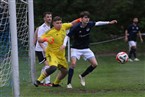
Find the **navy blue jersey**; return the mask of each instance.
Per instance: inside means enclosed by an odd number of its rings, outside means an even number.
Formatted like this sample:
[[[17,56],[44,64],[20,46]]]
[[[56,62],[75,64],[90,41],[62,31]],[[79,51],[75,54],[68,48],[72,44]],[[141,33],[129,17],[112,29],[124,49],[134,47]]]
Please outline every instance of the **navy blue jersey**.
[[[131,40],[136,41],[137,35],[137,34],[140,30],[139,26],[137,25],[135,25],[131,24],[130,26],[129,24],[128,30],[127,28],[129,36],[128,37],[128,41],[133,41]]]
[[[90,38],[89,39],[90,34],[89,36],[90,30],[93,29],[91,28],[95,26],[95,22],[91,21],[87,24],[87,26],[83,28],[82,26],[81,28],[81,22],[76,25],[70,29],[70,33],[69,31],[68,36],[71,37],[73,36],[73,41],[72,48],[81,49],[89,48]]]

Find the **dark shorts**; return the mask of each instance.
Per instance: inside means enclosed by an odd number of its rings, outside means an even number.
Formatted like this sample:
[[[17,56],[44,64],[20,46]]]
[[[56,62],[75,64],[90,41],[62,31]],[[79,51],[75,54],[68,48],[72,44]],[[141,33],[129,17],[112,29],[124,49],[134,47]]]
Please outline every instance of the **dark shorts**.
[[[43,51],[35,51],[39,61],[39,64],[41,64],[46,61],[46,59],[45,55]]]

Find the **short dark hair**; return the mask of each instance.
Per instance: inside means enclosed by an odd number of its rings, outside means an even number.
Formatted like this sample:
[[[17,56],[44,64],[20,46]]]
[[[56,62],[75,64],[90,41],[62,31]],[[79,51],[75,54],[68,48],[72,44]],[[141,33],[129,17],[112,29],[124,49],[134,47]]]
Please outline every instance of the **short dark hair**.
[[[56,16],[53,18],[53,22],[58,21],[62,21],[62,18],[60,16]]]
[[[52,13],[50,12],[44,12],[43,15],[43,19],[47,14],[51,14],[52,16]]]
[[[82,11],[80,14],[80,16],[81,18],[85,16],[90,17],[90,13],[87,11]]]

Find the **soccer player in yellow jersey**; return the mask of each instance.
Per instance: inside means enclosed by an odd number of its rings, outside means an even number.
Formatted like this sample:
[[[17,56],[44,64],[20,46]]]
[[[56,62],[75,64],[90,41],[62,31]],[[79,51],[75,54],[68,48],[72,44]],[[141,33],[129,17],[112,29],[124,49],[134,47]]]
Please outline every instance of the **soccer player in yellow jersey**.
[[[46,49],[46,56],[48,63],[50,67],[51,68],[46,69],[44,73],[41,74],[34,84],[37,88],[38,86],[42,80],[56,71],[57,69],[57,67],[60,71],[57,76],[53,84],[51,85],[54,87],[56,87],[61,86],[59,84],[63,78],[67,75],[67,70],[68,66],[65,56],[65,50],[61,50],[60,47],[62,46],[64,38],[65,38],[66,34],[66,30],[70,29],[71,27],[80,21],[80,19],[77,19],[73,21],[70,23],[62,23],[62,19],[58,16],[56,16],[55,18],[54,16],[53,23],[53,28],[51,29],[41,36],[42,37],[37,40],[41,43],[42,43],[46,41],[48,42],[48,45]]]

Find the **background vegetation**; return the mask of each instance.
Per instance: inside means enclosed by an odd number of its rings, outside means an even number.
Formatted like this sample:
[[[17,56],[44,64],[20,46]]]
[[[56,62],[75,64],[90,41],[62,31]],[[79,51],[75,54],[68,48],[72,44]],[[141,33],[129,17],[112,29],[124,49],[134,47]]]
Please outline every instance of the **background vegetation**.
[[[124,29],[132,22],[132,18],[134,17],[138,17],[140,21],[139,26],[140,24],[141,30],[143,33],[145,30],[145,16],[144,18],[145,12],[145,0],[103,0],[34,0],[35,24],[36,27],[40,25],[43,22],[42,17],[43,12],[47,11],[51,11],[53,14],[53,16],[59,15],[60,16],[63,18],[63,22],[66,22],[71,21],[79,17],[79,13],[82,11],[87,10],[91,13],[91,20],[99,21],[102,20],[110,20],[114,19],[118,20],[118,24],[112,26],[112,25],[107,26],[99,27],[94,28],[93,31],[95,33],[91,33],[93,37],[92,36],[92,41],[100,41],[104,39],[108,39],[124,35]],[[103,36],[103,38],[98,37],[96,36]]]

